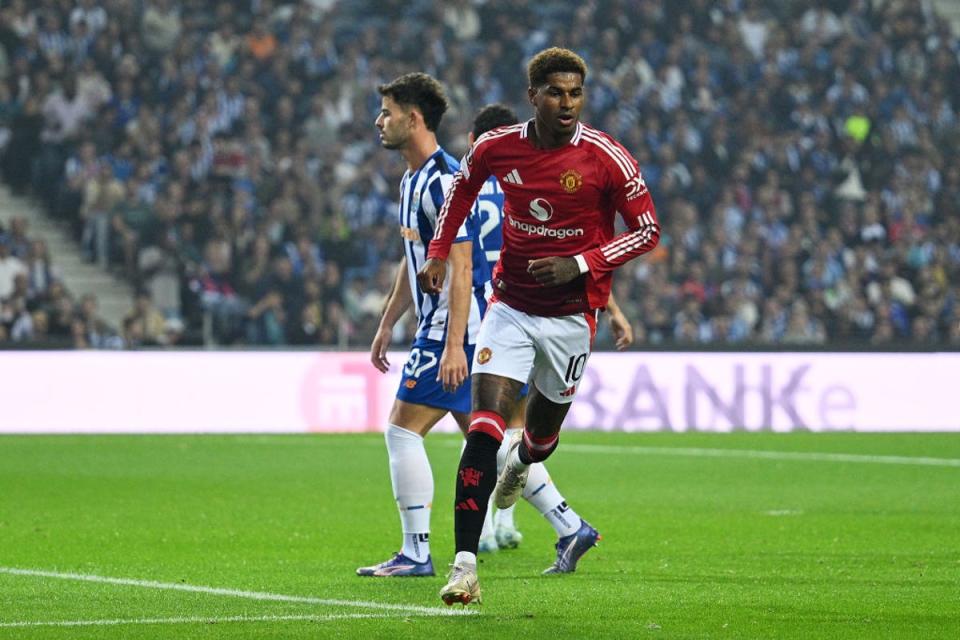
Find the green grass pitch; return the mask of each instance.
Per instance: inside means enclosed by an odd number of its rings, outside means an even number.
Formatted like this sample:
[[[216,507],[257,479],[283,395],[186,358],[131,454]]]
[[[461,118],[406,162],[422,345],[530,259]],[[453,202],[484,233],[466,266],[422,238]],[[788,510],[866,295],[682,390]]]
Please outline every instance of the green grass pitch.
[[[540,577],[552,560],[554,535],[547,522],[526,504],[518,506],[517,521],[526,538],[520,549],[482,557],[480,573],[485,603],[472,615],[448,616],[437,595],[452,554],[452,495],[460,439],[438,434],[427,438],[437,487],[431,544],[439,576],[425,579],[365,579],[354,576],[355,567],[382,560],[399,547],[399,519],[392,499],[382,436],[8,436],[0,438],[0,638],[898,638],[960,638],[960,462],[960,435],[738,434],[733,435],[569,433],[547,466],[570,504],[604,534],[601,546],[586,555],[575,575]],[[121,581],[65,579],[62,574],[115,578]],[[918,465],[903,457],[935,458]],[[758,450],[799,454],[761,456]],[[816,453],[853,454],[830,458]]]

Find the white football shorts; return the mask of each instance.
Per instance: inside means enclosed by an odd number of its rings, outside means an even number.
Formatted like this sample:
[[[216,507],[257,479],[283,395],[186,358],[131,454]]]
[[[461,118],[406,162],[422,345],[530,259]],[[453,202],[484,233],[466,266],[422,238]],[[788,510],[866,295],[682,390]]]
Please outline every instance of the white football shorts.
[[[548,400],[562,404],[572,402],[589,356],[596,328],[596,312],[555,317],[547,317],[532,315],[516,310],[499,300],[490,305],[482,321],[475,348],[472,373],[484,373],[506,377],[526,383],[531,382]]]

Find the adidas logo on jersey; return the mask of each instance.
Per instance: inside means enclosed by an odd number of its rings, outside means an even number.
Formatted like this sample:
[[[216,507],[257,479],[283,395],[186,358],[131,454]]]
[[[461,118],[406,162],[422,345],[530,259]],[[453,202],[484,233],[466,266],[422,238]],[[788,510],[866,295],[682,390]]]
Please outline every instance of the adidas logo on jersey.
[[[512,184],[519,185],[523,184],[517,169],[512,169],[503,179],[504,181]]]

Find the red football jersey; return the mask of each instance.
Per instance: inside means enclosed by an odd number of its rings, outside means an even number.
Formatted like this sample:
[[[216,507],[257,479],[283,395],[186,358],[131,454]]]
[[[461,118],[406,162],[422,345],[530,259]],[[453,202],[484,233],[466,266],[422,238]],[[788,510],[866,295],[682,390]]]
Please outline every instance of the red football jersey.
[[[569,315],[607,306],[614,268],[655,247],[661,234],[653,203],[636,162],[622,146],[605,133],[579,123],[569,144],[557,149],[537,149],[527,135],[533,121],[495,129],[482,135],[470,150],[455,177],[439,215],[436,234],[430,244],[428,258],[446,259],[457,230],[466,218],[481,187],[491,174],[496,176],[504,192],[503,244],[499,262],[493,272],[494,297],[519,310],[541,316]],[[582,255],[590,271],[561,286],[544,287],[527,272],[529,260],[553,256],[568,257]],[[621,214],[629,230],[614,237],[615,213]]]

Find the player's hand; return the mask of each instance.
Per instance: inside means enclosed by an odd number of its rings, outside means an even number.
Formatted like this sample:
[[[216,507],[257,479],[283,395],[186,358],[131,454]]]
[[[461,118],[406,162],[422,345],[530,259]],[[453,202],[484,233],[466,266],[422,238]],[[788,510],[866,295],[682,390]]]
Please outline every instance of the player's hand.
[[[428,259],[417,275],[417,281],[420,288],[423,292],[433,294],[440,293],[445,279],[446,269],[446,262],[435,258]]]
[[[610,319],[611,329],[615,339],[616,350],[621,351],[627,348],[634,340],[633,328],[622,312],[618,308],[615,312],[610,310]]]
[[[528,261],[528,271],[536,280],[540,284],[544,286],[557,286],[568,283],[580,275],[579,267],[576,260],[571,257],[549,257]]]
[[[441,356],[437,380],[441,382],[444,390],[449,393],[454,393],[463,383],[466,379],[468,374],[468,368],[466,355],[462,346],[453,346],[447,345],[444,350]]]
[[[371,344],[371,361],[374,367],[384,373],[388,372],[390,365],[387,356],[387,351],[391,342],[392,330],[385,327],[380,327],[377,332]]]

